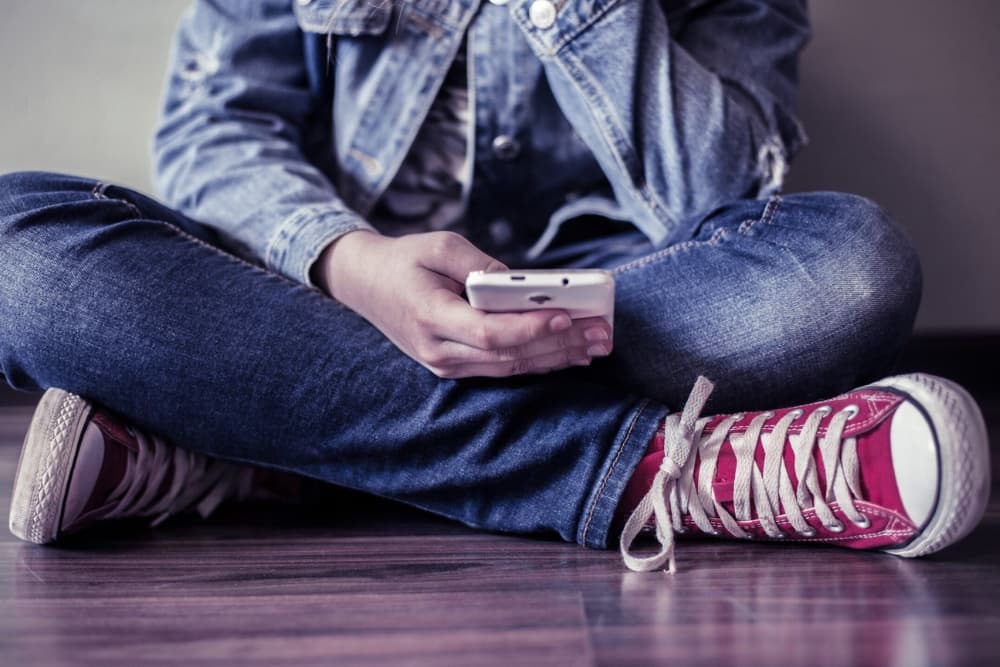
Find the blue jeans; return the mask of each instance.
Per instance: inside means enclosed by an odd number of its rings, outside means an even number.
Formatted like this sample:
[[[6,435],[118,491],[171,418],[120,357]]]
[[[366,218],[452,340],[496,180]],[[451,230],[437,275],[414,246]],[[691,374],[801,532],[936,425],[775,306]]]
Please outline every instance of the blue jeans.
[[[0,177],[0,368],[12,387],[30,391],[55,386],[75,392],[184,447],[209,455],[281,469],[404,501],[473,526],[489,530],[552,534],[593,547],[607,546],[619,497],[667,409],[681,406],[696,375],[705,374],[718,384],[708,410],[716,412],[803,402],[841,391],[888,372],[909,333],[919,300],[920,268],[910,244],[879,208],[864,199],[831,192],[732,202],[691,223],[665,247],[654,248],[638,233],[610,227],[596,237],[560,241],[538,264],[612,267],[617,286],[614,354],[588,368],[507,379],[443,380],[420,367],[359,316],[318,292],[220,251],[214,232],[137,192],[80,178],[40,173],[17,173]]]

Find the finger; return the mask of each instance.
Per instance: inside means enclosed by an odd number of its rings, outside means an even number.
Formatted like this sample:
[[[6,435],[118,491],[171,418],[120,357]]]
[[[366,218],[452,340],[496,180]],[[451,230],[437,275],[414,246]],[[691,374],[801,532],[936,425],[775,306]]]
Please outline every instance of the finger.
[[[588,342],[600,343],[613,341],[613,327],[603,317],[592,317],[588,318],[582,318],[573,320],[573,327],[579,326],[584,328],[585,334]]]
[[[501,362],[460,364],[449,368],[445,375],[450,378],[488,377],[497,378],[531,374],[543,374],[560,370],[573,366],[590,366],[591,358],[582,350],[565,350],[554,353],[537,357]]]
[[[457,342],[483,350],[491,350],[520,346],[568,330],[573,324],[565,311],[550,309],[513,313],[486,313],[473,308],[461,298],[447,292],[441,292],[441,298],[434,304],[435,320],[432,331],[440,340]]]
[[[463,285],[469,273],[473,271],[498,271],[508,269],[503,263],[483,252],[462,236],[449,232],[427,233],[422,241],[429,245],[421,254],[419,263],[426,268],[448,277]]]
[[[565,350],[575,351],[590,357],[600,357],[608,355],[611,351],[611,344],[605,329],[596,329],[602,338],[595,338],[595,325],[574,322],[568,330],[520,345],[486,350],[458,342],[446,340],[438,343],[441,357],[449,363],[484,363],[514,361],[556,353]]]

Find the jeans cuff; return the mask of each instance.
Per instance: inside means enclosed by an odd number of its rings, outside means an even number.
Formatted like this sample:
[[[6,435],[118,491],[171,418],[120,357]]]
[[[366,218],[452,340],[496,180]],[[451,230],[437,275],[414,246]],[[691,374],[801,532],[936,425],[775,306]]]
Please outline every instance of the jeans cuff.
[[[661,427],[668,411],[665,407],[644,399],[633,412],[631,418],[626,421],[616,440],[616,446],[610,449],[598,482],[587,502],[585,514],[577,530],[577,542],[590,548],[608,548],[611,530],[619,502],[632,475],[657,430]]]

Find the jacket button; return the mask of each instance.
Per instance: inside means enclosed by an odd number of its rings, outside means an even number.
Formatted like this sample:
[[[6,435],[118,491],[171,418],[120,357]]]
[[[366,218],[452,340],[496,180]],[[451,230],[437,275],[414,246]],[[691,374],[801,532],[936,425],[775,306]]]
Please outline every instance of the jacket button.
[[[536,27],[540,29],[546,29],[550,27],[554,24],[556,17],[556,8],[551,0],[534,0],[529,8],[529,18]]]
[[[501,218],[489,223],[488,229],[490,236],[494,243],[500,246],[508,245],[513,239],[514,234],[510,222],[505,219]]]
[[[499,135],[492,140],[492,149],[494,154],[498,159],[505,160],[509,160],[514,158],[520,153],[520,146],[517,140],[508,135]]]

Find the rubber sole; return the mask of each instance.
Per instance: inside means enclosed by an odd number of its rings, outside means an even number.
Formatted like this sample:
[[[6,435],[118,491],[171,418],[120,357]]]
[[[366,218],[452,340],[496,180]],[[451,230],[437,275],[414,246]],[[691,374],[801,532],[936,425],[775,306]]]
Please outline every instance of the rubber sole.
[[[91,405],[77,395],[58,389],[49,389],[43,396],[37,407],[22,447],[14,483],[9,521],[10,530],[16,537],[32,543],[44,544],[52,542],[58,537],[63,505],[69,480],[84,428],[92,411]]]
[[[929,518],[916,537],[905,545],[884,551],[903,557],[920,557],[936,552],[960,540],[975,528],[984,514],[991,490],[989,447],[986,426],[978,406],[970,394],[957,384],[941,377],[918,373],[888,378],[871,386],[889,388],[906,396],[923,411],[930,421],[935,434],[939,460],[939,484],[937,501]]]

